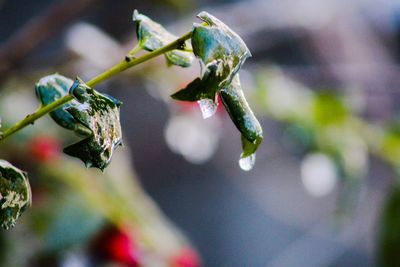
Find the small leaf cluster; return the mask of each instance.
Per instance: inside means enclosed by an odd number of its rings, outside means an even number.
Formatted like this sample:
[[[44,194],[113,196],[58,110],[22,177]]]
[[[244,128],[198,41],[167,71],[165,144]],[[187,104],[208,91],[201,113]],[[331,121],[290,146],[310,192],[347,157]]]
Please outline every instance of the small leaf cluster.
[[[110,96],[102,94],[87,86],[82,80],[78,78],[73,82],[69,79],[58,74],[55,74],[42,78],[36,86],[36,94],[43,105],[48,104],[49,99],[53,98],[53,101],[68,94],[72,95],[74,99],[62,107],[50,113],[56,123],[65,128],[73,131],[79,135],[84,136],[83,140],[64,148],[64,153],[82,160],[86,167],[95,167],[103,170],[110,163],[113,152],[117,146],[121,145],[122,139],[122,133],[119,114],[121,102]],[[71,85],[68,90],[68,85]]]

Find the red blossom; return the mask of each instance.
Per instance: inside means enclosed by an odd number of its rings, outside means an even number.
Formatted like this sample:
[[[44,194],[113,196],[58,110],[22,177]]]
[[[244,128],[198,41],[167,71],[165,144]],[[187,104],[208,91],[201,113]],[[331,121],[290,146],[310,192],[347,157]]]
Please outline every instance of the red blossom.
[[[118,229],[114,227],[110,227],[101,233],[95,241],[95,245],[96,253],[103,259],[109,261],[115,262],[130,267],[140,267],[139,254],[140,254],[139,249],[135,241],[124,231]]]
[[[30,155],[32,155],[35,160],[43,162],[47,162],[52,161],[58,158],[60,151],[61,146],[58,140],[55,138],[51,136],[43,135],[38,135],[31,139],[28,145],[28,150]]]
[[[176,255],[172,257],[172,266],[175,267],[201,267],[201,261],[199,256],[196,251],[191,248],[187,247],[182,249],[176,254]]]

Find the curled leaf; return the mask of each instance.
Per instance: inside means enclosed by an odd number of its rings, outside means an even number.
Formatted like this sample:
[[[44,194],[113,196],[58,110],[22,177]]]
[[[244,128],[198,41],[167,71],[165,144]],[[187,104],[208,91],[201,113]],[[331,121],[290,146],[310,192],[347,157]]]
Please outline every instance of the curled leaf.
[[[221,62],[219,61],[215,61],[210,63],[201,78],[199,77],[194,80],[190,83],[183,89],[171,95],[173,99],[185,101],[197,101],[203,99],[210,99],[216,102],[217,91],[219,90],[219,85],[222,79],[217,73],[218,67]]]
[[[241,155],[241,159],[249,157],[254,154],[263,139],[262,133],[262,129],[260,124],[256,117],[255,117],[246,100],[243,93],[238,75],[236,75],[230,85],[220,90],[220,96],[223,104],[230,117],[239,131],[241,132],[242,138],[242,147],[243,151]]]
[[[206,12],[202,12],[197,16],[208,25],[200,24],[195,24],[192,34],[191,40],[194,54],[199,58],[205,67],[205,70],[201,78],[196,79],[185,88],[172,95],[173,99],[188,101],[196,101],[207,98],[213,100],[216,104],[216,95],[220,89],[230,84],[233,78],[245,61],[251,54],[244,42],[238,35],[222,22],[213,16]]]
[[[163,26],[144,15],[135,10],[133,14],[133,20],[136,24],[136,30],[139,46],[149,51],[152,51],[162,47],[172,42],[179,38],[166,30]],[[193,59],[192,54],[187,52],[176,50],[165,53],[165,55],[168,63],[170,64],[177,65],[182,67],[186,67],[190,66]],[[188,48],[186,43],[182,43],[182,51]]]
[[[222,22],[207,12],[204,11],[196,16],[208,25],[200,24],[195,24],[194,27],[191,40],[194,54],[201,59],[206,66],[215,60],[220,60],[224,63],[219,65],[218,75],[224,76],[224,80],[220,83],[230,83],[234,76],[239,70],[247,58],[251,56],[250,52],[243,40],[232,30]]]
[[[27,174],[4,160],[0,160],[0,223],[3,228],[8,229],[15,226],[17,220],[23,211],[31,205],[31,191],[27,176]]]
[[[71,156],[80,158],[84,162],[87,167],[95,167],[103,170],[110,162],[114,149],[122,143],[122,133],[120,124],[119,109],[121,102],[107,95],[101,94],[87,86],[84,82],[77,78],[70,90],[70,93],[81,105],[67,107],[67,112],[77,121],[92,131],[92,135],[77,143],[67,147],[64,150],[65,153]]]
[[[222,102],[230,117],[242,135],[242,145],[243,151],[239,163],[242,169],[249,170],[253,167],[255,160],[255,152],[262,141],[262,129],[258,121],[254,115],[245,98],[239,80],[238,72],[245,61],[251,54],[245,43],[238,35],[222,22],[213,16],[206,12],[201,12],[198,16],[204,23],[194,25],[191,40],[194,54],[200,59],[205,70],[201,78],[197,78],[182,89],[172,95],[172,98],[185,101],[198,101],[204,118],[206,118],[215,113],[217,102],[217,95],[220,95]]]
[[[73,80],[58,74],[53,74],[44,77],[40,79],[38,83],[36,83],[35,88],[36,96],[40,101],[43,106],[50,104],[55,101],[63,97],[68,94],[69,90],[73,83]],[[77,100],[72,100],[59,108],[49,113],[51,117],[57,124],[67,129],[72,130],[77,133],[82,135],[87,136],[92,134],[90,130],[79,122],[73,118],[73,116],[66,110],[72,106],[79,106],[80,104]]]

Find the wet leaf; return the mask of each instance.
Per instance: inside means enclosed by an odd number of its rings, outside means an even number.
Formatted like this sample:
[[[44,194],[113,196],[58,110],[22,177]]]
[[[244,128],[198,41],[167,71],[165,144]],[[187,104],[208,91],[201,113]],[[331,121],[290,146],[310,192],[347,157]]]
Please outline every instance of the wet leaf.
[[[35,86],[36,96],[40,101],[43,106],[50,104],[68,94],[69,90],[73,83],[73,80],[58,74],[54,74],[43,77]],[[86,127],[76,120],[73,117],[67,110],[69,108],[73,106],[77,106],[81,105],[78,101],[72,100],[54,111],[50,112],[50,116],[56,123],[65,128],[73,131],[84,136],[88,136],[92,134],[91,130]]]
[[[136,30],[139,46],[149,51],[152,51],[160,48],[178,39],[178,37],[172,34],[166,30],[163,26],[144,15],[135,10],[133,16],[133,20],[136,24]],[[177,65],[183,67],[189,67],[193,59],[191,53],[177,50],[173,50],[165,54],[168,63],[170,64]],[[189,49],[188,44],[184,43],[182,46],[182,50]]]
[[[257,149],[263,139],[261,126],[257,119],[250,108],[247,102],[243,93],[238,75],[236,75],[231,84],[228,86],[220,90],[220,96],[223,104],[230,117],[239,131],[241,132],[242,136],[242,144],[243,152],[241,158],[247,157],[253,154]]]
[[[222,79],[221,76],[217,75],[218,65],[222,63],[220,61],[216,61],[209,64],[204,74],[201,78],[197,78],[187,85],[186,88],[180,90],[172,95],[171,96],[173,99],[185,101],[197,101],[203,99],[210,99],[216,102],[217,91],[219,90],[219,85]]]
[[[15,226],[17,220],[23,211],[31,205],[31,191],[28,179],[26,173],[20,170],[8,162],[4,160],[0,160],[0,220],[2,228],[8,229]]]
[[[206,66],[216,60],[220,60],[224,63],[219,65],[218,75],[224,76],[224,80],[220,83],[222,87],[226,83],[230,83],[234,76],[239,70],[247,58],[251,56],[250,52],[243,40],[232,30],[222,22],[210,14],[204,11],[197,15],[198,18],[207,23],[207,25],[199,24],[195,24],[192,35],[191,40],[194,54],[201,59]]]
[[[67,110],[71,116],[92,131],[92,135],[77,143],[65,148],[64,151],[68,155],[79,158],[84,162],[87,167],[95,167],[103,170],[110,162],[114,149],[122,143],[122,134],[119,115],[119,109],[121,102],[107,95],[101,94],[87,86],[84,82],[77,78],[70,90],[70,94],[82,105],[68,107]]]
[[[243,150],[239,163],[240,167],[244,170],[249,170],[253,167],[255,160],[255,152],[262,141],[262,129],[258,121],[254,115],[245,98],[240,84],[239,77],[237,73],[245,61],[251,54],[244,42],[240,37],[221,21],[206,12],[201,12],[198,16],[204,23],[194,25],[191,40],[194,54],[200,59],[205,70],[201,78],[197,78],[186,86],[187,87],[176,92],[171,97],[178,100],[189,101],[198,101],[204,118],[210,117],[215,111],[217,103],[217,94],[219,94],[223,104],[230,116],[232,120],[242,135],[242,146]]]
[[[191,39],[194,54],[199,58],[205,67],[205,71],[201,78],[196,79],[185,88],[172,95],[173,99],[188,101],[196,101],[207,98],[216,101],[216,95],[221,88],[230,84],[234,76],[238,71],[246,59],[251,56],[250,52],[242,39],[227,26],[219,20],[206,12],[202,12],[197,16],[208,25],[196,24],[195,23]]]
[[[191,66],[193,59],[193,58],[189,52],[187,52],[176,50],[175,50],[165,53],[165,57],[169,65],[176,65],[182,67],[187,67]]]

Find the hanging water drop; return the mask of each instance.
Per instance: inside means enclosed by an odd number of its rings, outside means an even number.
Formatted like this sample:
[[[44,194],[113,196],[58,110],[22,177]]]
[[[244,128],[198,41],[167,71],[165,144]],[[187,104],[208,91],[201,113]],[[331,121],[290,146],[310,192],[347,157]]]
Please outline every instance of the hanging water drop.
[[[198,105],[199,104],[200,109],[202,113],[203,119],[206,119],[214,115],[216,112],[218,105],[213,100],[209,99],[202,99],[197,101]]]
[[[251,170],[255,164],[255,160],[256,158],[255,153],[254,153],[249,156],[242,158],[239,159],[239,165],[242,170],[247,171]]]

